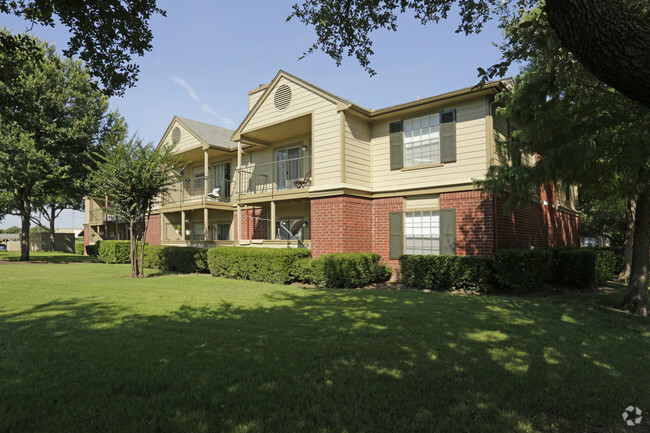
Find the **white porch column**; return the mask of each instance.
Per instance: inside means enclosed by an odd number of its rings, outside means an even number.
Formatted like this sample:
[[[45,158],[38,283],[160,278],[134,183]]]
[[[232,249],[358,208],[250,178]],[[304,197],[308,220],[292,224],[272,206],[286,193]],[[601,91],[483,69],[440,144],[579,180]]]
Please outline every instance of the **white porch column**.
[[[209,231],[209,210],[208,208],[204,208],[204,213],[203,217],[204,221],[204,240],[206,241],[210,240],[208,239]]]
[[[275,202],[271,200],[270,205],[270,218],[271,240],[276,240],[276,233],[275,229],[276,223],[275,224],[276,218],[276,209]]]
[[[208,198],[207,197],[211,190],[210,189],[209,174],[208,153],[208,149],[205,149],[204,152],[204,200]]]
[[[185,211],[181,211],[181,238],[184,242],[186,239],[186,216]]]

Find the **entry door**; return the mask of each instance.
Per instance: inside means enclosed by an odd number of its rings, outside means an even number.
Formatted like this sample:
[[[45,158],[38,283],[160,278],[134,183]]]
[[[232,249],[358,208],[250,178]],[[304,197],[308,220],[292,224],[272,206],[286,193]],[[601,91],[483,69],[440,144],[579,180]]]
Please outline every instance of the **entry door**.
[[[276,172],[275,174],[277,187],[278,190],[290,189],[296,187],[294,182],[301,179],[301,164],[300,155],[301,151],[300,146],[297,146],[275,151]]]

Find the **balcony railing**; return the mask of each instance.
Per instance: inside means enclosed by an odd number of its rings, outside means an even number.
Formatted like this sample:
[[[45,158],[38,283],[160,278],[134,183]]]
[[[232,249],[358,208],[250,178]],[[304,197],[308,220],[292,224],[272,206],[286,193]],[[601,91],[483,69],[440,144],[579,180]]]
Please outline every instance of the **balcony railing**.
[[[311,156],[277,161],[266,163],[257,163],[249,164],[240,168],[237,174],[238,184],[237,193],[242,195],[251,194],[268,193],[276,191],[280,191],[304,188],[308,188],[312,184],[311,167]]]
[[[171,188],[167,194],[163,197],[161,202],[162,206],[179,205],[206,202],[231,202],[231,194],[232,182],[228,179],[218,178],[214,179],[209,176],[199,176],[192,178],[187,178]],[[205,187],[206,181],[208,184],[208,194],[205,193]]]
[[[94,210],[90,210],[89,215],[91,223],[92,222],[105,222],[106,220],[106,212],[102,209],[92,209]]]

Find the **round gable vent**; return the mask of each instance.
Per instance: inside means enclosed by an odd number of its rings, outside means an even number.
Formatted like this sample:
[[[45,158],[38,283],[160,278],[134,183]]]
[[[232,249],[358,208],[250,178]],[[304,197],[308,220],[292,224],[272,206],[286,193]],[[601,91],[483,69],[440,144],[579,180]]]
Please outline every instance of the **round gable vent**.
[[[181,132],[179,127],[175,127],[172,131],[172,142],[173,144],[177,144],[180,140],[181,136]]]
[[[291,101],[292,95],[291,88],[284,84],[277,88],[274,98],[274,103],[276,108],[280,111],[286,109],[289,105]]]

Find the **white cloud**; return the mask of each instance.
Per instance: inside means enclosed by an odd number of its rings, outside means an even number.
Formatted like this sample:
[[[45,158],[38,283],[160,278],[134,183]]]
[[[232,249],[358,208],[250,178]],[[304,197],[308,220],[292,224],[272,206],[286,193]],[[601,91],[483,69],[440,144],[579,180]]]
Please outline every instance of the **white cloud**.
[[[171,77],[174,83],[180,86],[186,90],[191,99],[195,101],[199,101],[200,100],[197,94],[191,86],[187,81],[179,77],[174,76],[172,77]]]

